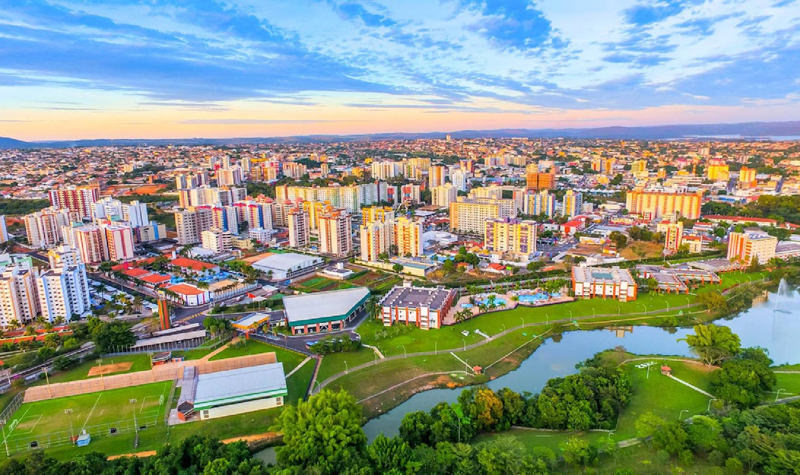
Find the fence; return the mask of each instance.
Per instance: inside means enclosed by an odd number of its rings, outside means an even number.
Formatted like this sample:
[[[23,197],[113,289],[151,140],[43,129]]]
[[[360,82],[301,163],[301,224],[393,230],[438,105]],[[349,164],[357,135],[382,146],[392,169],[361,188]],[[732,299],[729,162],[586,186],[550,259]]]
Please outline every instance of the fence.
[[[199,374],[204,374],[278,362],[274,352],[264,353],[211,361],[193,360],[156,366],[150,370],[107,376],[96,378],[31,387],[26,390],[24,398],[25,403],[94,392],[140,385],[181,378],[184,366],[194,366]]]
[[[23,393],[17,393],[13,398],[0,414],[0,427],[4,427],[6,423],[21,405],[23,401],[24,395]]]

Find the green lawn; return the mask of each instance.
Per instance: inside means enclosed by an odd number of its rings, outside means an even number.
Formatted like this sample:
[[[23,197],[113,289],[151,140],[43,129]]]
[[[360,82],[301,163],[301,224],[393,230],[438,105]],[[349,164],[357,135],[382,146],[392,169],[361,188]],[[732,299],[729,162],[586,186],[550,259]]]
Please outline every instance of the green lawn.
[[[51,383],[74,381],[84,379],[89,379],[88,373],[91,368],[100,364],[105,365],[119,363],[129,362],[133,363],[130,369],[111,374],[120,374],[139,371],[146,371],[151,368],[150,359],[150,354],[144,353],[134,354],[110,357],[104,357],[100,360],[96,359],[88,360],[81,363],[64,371],[55,372],[48,376]],[[46,384],[46,380],[39,380],[36,385]]]
[[[376,358],[374,351],[370,348],[362,347],[357,351],[351,352],[342,352],[329,354],[323,356],[322,362],[316,379],[321,382],[332,375],[345,370],[348,368],[352,368],[360,364],[372,361]]]
[[[776,374],[777,383],[775,389],[776,393],[780,389],[782,390],[779,396],[784,397],[800,395],[800,374],[781,374]],[[773,393],[766,399],[774,399],[775,393]]]
[[[559,455],[561,445],[565,443],[570,437],[578,437],[588,440],[592,443],[596,443],[601,440],[609,437],[607,432],[588,432],[580,433],[576,432],[518,429],[511,429],[505,432],[497,433],[481,434],[474,439],[471,443],[475,444],[505,436],[513,437],[523,444],[526,448],[531,449],[535,447],[546,447],[553,450],[554,454]]]
[[[241,343],[232,345],[214,356],[210,360],[218,360],[262,353],[271,352],[275,352],[278,360],[284,363],[284,369],[287,373],[306,357],[299,353],[255,340],[251,340],[240,339]]]
[[[157,383],[53,399],[23,404],[15,413],[5,430],[8,447],[13,452],[24,450],[34,441],[42,448],[65,446],[71,447],[70,435],[77,435],[84,429],[92,436],[93,442],[109,439],[108,444],[113,445],[115,439],[128,439],[132,437],[136,427],[147,427],[140,432],[157,431],[159,426],[163,427],[165,413],[172,381],[165,381]],[[116,434],[109,433],[112,428],[118,429]]]
[[[708,406],[709,398],[700,393],[661,374],[659,370],[661,365],[665,364],[673,368],[673,375],[701,387],[707,387],[709,378],[708,373],[701,365],[687,365],[679,362],[659,360],[656,356],[651,360],[657,363],[649,370],[649,377],[646,369],[639,369],[634,366],[640,362],[629,363],[624,366],[631,377],[634,395],[630,403],[623,411],[618,421],[616,437],[618,441],[636,437],[635,422],[642,414],[649,412],[668,420],[689,417],[693,415],[705,413]]]

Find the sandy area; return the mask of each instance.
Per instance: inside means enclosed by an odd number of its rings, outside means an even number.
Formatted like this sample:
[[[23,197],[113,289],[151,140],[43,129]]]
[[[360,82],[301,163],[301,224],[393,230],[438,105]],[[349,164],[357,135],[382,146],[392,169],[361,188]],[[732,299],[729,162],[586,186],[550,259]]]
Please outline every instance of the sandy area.
[[[127,371],[132,367],[133,363],[131,362],[120,362],[122,363],[117,363],[91,367],[87,375],[89,377],[104,375],[120,372]]]

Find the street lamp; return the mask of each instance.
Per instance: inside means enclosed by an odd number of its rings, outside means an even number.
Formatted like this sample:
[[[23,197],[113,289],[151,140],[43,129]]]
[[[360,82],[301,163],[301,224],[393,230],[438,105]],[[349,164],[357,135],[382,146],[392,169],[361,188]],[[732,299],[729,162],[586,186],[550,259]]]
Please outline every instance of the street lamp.
[[[521,327],[525,328],[524,327],[525,325],[524,318],[522,317],[520,317],[521,321]]]
[[[707,407],[707,413],[710,412],[710,406],[713,401],[717,400],[716,398],[712,398],[710,399],[709,399]]]
[[[343,359],[346,370],[344,371],[347,373],[349,373],[349,368],[345,359],[344,361]]]
[[[408,357],[407,356],[407,354],[405,346],[401,344],[400,346],[403,348],[404,354],[404,358]]]
[[[688,414],[689,410],[687,409],[682,409],[679,414],[679,416],[678,420],[682,420],[682,416],[683,412],[687,412]]]
[[[466,351],[466,345],[465,338],[462,337],[463,346],[463,350]]]

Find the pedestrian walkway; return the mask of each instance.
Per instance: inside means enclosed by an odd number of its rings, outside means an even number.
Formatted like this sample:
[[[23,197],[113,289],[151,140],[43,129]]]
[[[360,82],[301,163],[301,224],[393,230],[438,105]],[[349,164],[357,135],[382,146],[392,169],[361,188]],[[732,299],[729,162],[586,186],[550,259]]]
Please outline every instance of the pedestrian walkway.
[[[670,374],[666,375],[672,379],[698,392],[708,397],[713,398],[715,397],[711,394],[685,381]]]

